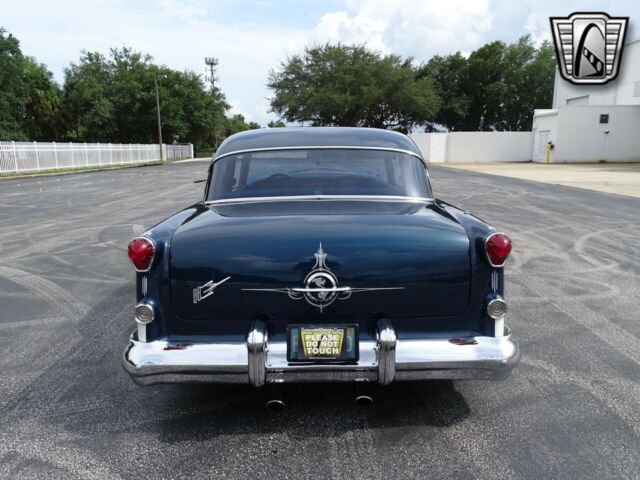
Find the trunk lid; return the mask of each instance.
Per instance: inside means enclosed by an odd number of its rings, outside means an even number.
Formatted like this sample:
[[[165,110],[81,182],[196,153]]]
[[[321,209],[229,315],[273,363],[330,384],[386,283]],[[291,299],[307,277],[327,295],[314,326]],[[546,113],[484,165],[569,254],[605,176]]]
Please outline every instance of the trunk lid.
[[[246,204],[203,207],[177,230],[172,238],[170,252],[171,305],[176,322],[219,322],[248,321],[261,316],[278,322],[343,321],[358,321],[383,315],[393,319],[457,316],[466,309],[469,300],[470,282],[469,240],[464,228],[433,205],[391,202],[354,202],[308,201]]]

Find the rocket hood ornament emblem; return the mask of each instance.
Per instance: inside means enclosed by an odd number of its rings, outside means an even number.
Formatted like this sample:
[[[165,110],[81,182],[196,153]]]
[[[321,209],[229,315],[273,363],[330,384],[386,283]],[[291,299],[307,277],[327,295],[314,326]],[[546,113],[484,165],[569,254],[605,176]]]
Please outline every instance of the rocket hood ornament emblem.
[[[212,280],[204,284],[193,289],[193,303],[195,304],[214,294],[214,292],[217,287],[230,279],[230,276],[228,276],[215,284]]]
[[[397,290],[404,289],[404,287],[384,287],[362,288],[353,288],[349,286],[339,286],[337,277],[329,268],[325,262],[327,255],[324,251],[320,242],[319,248],[314,255],[316,260],[314,266],[304,279],[302,287],[272,288],[252,288],[242,289],[245,291],[257,291],[283,293],[288,295],[291,299],[296,300],[304,299],[311,305],[320,309],[321,312],[327,307],[337,300],[347,300],[353,293],[386,290]]]

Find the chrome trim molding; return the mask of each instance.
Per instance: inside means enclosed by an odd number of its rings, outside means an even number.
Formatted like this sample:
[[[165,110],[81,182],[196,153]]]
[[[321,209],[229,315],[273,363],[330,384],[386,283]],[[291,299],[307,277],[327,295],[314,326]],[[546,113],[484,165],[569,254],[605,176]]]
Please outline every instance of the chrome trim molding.
[[[211,162],[212,165],[217,161],[228,156],[247,153],[279,151],[296,150],[334,150],[338,149],[349,150],[364,150],[385,151],[408,154],[417,158],[426,166],[426,162],[422,156],[415,152],[408,150],[389,147],[373,147],[351,146],[323,146],[318,145],[314,146],[297,146],[275,147],[270,147],[238,150],[225,153],[219,156],[214,156]]]
[[[289,196],[248,197],[223,199],[204,201],[205,205],[220,205],[244,203],[272,202],[293,201],[369,201],[392,202],[415,203],[432,203],[435,199],[427,197],[395,196],[373,195],[293,195]]]
[[[494,270],[494,271],[491,272],[491,286],[492,292],[497,293],[499,289],[499,281],[498,272]]]
[[[350,381],[376,381],[382,384],[399,381],[434,379],[482,379],[499,380],[507,378],[519,361],[520,353],[518,343],[512,339],[510,329],[503,327],[504,336],[491,337],[481,336],[466,338],[441,338],[399,339],[389,320],[383,320],[378,323],[377,340],[360,340],[360,358],[357,364],[289,364],[286,357],[287,347],[284,341],[268,343],[268,332],[264,322],[254,321],[245,342],[211,341],[203,343],[170,342],[166,340],[158,340],[146,343],[139,341],[134,332],[123,357],[123,366],[137,384],[174,383],[247,383],[258,386],[268,383]]]

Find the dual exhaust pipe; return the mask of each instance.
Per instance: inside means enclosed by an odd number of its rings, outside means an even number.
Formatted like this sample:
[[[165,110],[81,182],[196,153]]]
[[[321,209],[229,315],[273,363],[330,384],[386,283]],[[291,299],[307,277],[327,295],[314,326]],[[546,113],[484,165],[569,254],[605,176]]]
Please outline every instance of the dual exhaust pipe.
[[[282,397],[280,388],[270,393],[273,398],[271,398],[265,402],[265,407],[268,411],[275,412],[280,412],[286,409],[286,404]],[[369,395],[365,388],[358,384],[356,387],[356,395],[354,401],[357,406],[363,408],[368,407],[374,403],[373,397]]]

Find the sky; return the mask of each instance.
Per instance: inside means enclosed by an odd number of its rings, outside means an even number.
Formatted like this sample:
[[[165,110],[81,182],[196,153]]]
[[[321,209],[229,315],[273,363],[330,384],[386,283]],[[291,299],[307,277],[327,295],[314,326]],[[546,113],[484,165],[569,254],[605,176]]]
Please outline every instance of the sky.
[[[521,35],[530,34],[537,43],[551,38],[548,16],[566,16],[575,11],[603,11],[613,16],[630,16],[628,40],[640,38],[640,2],[636,0],[603,1],[503,0],[254,0],[63,0],[0,0],[0,24],[19,39],[24,53],[47,65],[59,83],[63,81],[65,67],[78,60],[81,50],[108,52],[109,48],[127,46],[151,54],[156,62],[178,70],[190,70],[205,75],[204,56],[218,57],[218,83],[232,107],[230,112],[243,114],[248,121],[255,121],[264,126],[278,117],[269,111],[269,99],[273,94],[266,86],[269,71],[291,56],[316,43],[334,42],[366,44],[370,49],[413,57],[416,63],[426,62],[435,54],[447,54],[460,51],[466,54],[494,39],[514,43]]]

